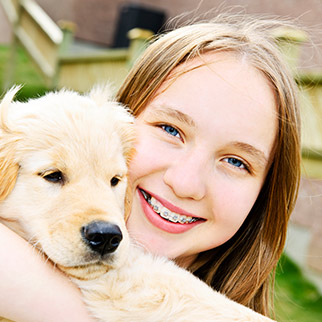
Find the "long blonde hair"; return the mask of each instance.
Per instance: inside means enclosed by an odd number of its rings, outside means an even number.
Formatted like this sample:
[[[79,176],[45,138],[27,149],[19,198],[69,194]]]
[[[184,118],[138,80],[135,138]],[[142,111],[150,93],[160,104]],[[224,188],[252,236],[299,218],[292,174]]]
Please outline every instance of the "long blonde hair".
[[[296,201],[300,175],[300,124],[297,97],[297,87],[280,54],[272,36],[272,30],[284,24],[268,19],[257,19],[244,15],[220,15],[211,20],[181,27],[158,37],[147,49],[130,72],[118,94],[118,100],[129,107],[138,116],[173,69],[184,62],[208,52],[219,52],[228,51],[243,55],[251,65],[263,73],[268,80],[275,94],[279,126],[272,163],[261,191],[251,211],[239,231],[226,243],[214,249],[200,253],[189,268],[192,272],[214,288],[232,299],[249,307],[265,315],[269,315],[269,300],[271,276],[284,247],[288,219]]]

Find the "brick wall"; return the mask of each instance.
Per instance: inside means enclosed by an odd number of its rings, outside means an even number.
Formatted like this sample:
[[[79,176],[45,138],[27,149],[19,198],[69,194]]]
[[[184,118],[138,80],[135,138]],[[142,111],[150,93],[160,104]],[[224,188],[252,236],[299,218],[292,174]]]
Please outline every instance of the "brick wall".
[[[4,13],[0,4],[0,44],[6,44],[10,42],[11,36],[11,31],[7,18]]]
[[[194,11],[196,16],[201,15],[210,10],[223,10],[234,6],[234,10],[240,11],[243,10],[250,13],[258,13],[278,15],[293,17],[300,17],[300,21],[307,25],[315,25],[320,24],[320,18],[322,15],[322,2],[319,0],[273,0],[269,1],[265,0],[227,0],[223,2],[222,0],[184,0],[113,0],[59,0],[55,1],[49,0],[36,0],[55,21],[62,19],[67,19],[72,20],[78,24],[78,36],[87,39],[107,44],[111,42],[115,24],[117,19],[118,7],[126,3],[135,3],[147,6],[159,8],[165,10],[170,18],[178,15],[184,12]],[[0,43],[7,39],[6,34],[6,19],[3,19],[2,8],[0,11],[0,24],[1,34]]]
[[[309,267],[322,273],[322,180],[319,180],[303,178],[301,183],[301,187],[298,198],[296,207],[292,215],[291,223],[306,228],[310,236],[305,262]]]
[[[116,0],[59,0],[55,2],[51,0],[36,0],[55,20],[63,18],[72,19],[78,24],[78,31],[77,35],[82,38],[99,42],[109,45],[112,41],[119,8],[126,3],[135,3],[147,6],[159,8],[164,10],[169,18],[174,17],[185,12],[195,11],[195,17],[211,10],[222,10],[228,7],[236,6],[233,10],[238,11],[244,10],[249,13],[261,13],[265,14],[287,16],[297,18],[304,24],[310,26],[320,24],[322,13],[322,2],[319,0],[273,0],[269,1],[265,0],[228,0],[224,1],[220,0],[138,0],[134,1]]]
[[[224,1],[220,0],[135,0],[59,0],[55,1],[49,0],[36,0],[55,22],[62,19],[71,20],[77,24],[77,28],[76,35],[78,38],[103,44],[108,46],[112,44],[120,6],[126,3],[135,3],[164,10],[170,19],[184,12],[190,12],[190,17],[201,16],[210,10],[216,13],[216,10],[221,11],[233,7],[232,11],[244,11],[250,13],[274,15],[279,15],[294,18],[299,18],[300,22],[307,26],[316,26],[320,24],[320,18],[322,15],[322,4],[321,0],[273,0],[269,1],[265,0],[228,0]],[[316,44],[318,45],[316,50],[308,49],[308,58],[302,59],[302,63],[303,67],[322,66],[322,56],[318,51],[322,52],[322,46],[319,48],[321,35],[319,33]],[[0,43],[8,43],[10,40],[10,28],[0,5]]]

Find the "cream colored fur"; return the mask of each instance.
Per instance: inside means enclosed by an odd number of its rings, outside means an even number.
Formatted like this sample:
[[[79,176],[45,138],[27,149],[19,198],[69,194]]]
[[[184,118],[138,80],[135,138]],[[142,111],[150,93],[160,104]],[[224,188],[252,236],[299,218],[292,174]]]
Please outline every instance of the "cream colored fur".
[[[26,103],[12,102],[17,87],[8,92],[1,103],[0,134],[0,221],[16,231],[32,244],[41,250],[67,274],[81,289],[84,295],[84,299],[93,315],[100,321],[142,322],[219,321],[268,321],[270,320],[214,291],[191,274],[165,259],[146,254],[138,247],[131,243],[125,227],[124,208],[127,183],[127,162],[130,156],[134,139],[132,118],[123,107],[111,101],[105,89],[95,89],[87,96],[82,96],[73,92],[65,91],[50,93],[43,97]],[[104,220],[119,226],[123,234],[123,240],[115,252],[102,258],[91,250],[83,241],[80,233],[81,227],[94,220]],[[45,179],[47,175],[61,170],[64,178],[63,182],[50,182]],[[116,186],[111,186],[111,179],[115,176],[122,179]]]

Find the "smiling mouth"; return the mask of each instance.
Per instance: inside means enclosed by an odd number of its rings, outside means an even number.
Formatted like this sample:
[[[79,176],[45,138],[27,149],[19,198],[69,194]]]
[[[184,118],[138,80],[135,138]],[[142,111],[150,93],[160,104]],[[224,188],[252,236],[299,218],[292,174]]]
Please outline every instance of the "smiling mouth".
[[[203,219],[200,218],[181,215],[179,214],[171,211],[167,208],[163,206],[160,202],[150,195],[145,191],[141,189],[140,188],[140,193],[141,191],[142,195],[147,202],[156,214],[157,214],[164,219],[172,223],[186,224],[190,224]]]

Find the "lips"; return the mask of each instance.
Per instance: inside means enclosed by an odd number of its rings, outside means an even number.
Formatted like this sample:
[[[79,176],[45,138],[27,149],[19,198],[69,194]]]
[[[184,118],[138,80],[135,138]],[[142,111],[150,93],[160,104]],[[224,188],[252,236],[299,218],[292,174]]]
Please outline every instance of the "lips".
[[[182,233],[188,230],[205,221],[203,218],[193,216],[189,213],[173,205],[167,201],[140,188],[139,187],[138,192],[144,214],[151,223],[158,228],[167,232],[174,233]]]

